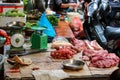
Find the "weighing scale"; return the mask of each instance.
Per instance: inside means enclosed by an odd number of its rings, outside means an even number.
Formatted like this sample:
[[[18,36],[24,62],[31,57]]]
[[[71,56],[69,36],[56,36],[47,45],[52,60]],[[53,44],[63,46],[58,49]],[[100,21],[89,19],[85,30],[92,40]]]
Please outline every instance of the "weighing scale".
[[[48,39],[47,35],[43,33],[43,30],[47,29],[44,27],[33,27],[30,29],[35,30],[30,39],[32,44],[31,49],[45,50],[47,49],[47,45]]]
[[[12,54],[15,53],[20,53],[24,52],[23,45],[25,41],[23,33],[22,32],[24,31],[22,31],[25,27],[24,28],[25,24],[24,22],[14,21],[9,23],[8,22],[7,26],[10,30],[10,32],[11,40],[10,38],[11,44],[9,52]]]
[[[27,49],[23,48],[24,42],[25,44],[25,39],[23,34],[22,31],[24,28],[24,26],[25,24],[21,22],[12,22],[8,24],[11,29],[11,33],[10,31],[11,35],[11,46],[9,52],[8,50],[9,56],[9,57],[13,57],[15,55],[22,56],[28,54],[34,53],[46,50],[47,48],[47,41],[48,43],[47,39],[47,35],[43,33],[43,30],[47,29],[44,27],[40,27],[36,26],[34,27],[33,25],[31,29],[34,30],[34,31],[31,36],[30,39],[31,44],[32,44],[30,49]]]

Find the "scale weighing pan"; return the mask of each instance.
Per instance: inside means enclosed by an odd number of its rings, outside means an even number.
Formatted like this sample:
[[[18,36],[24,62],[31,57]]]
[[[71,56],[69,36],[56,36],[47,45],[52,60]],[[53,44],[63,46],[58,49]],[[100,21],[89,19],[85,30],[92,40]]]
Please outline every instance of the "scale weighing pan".
[[[30,28],[33,30],[44,30],[48,28],[44,27],[38,27],[34,26]]]
[[[24,22],[16,21],[12,21],[14,22],[10,22],[6,24],[9,29],[23,29],[25,25],[25,23]]]

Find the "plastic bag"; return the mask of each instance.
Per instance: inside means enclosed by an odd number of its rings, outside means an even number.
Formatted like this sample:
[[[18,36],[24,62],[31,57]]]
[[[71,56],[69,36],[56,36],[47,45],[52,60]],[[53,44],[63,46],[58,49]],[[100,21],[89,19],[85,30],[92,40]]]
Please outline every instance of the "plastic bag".
[[[40,18],[38,22],[38,26],[46,27],[47,29],[42,32],[44,33],[51,37],[55,37],[56,34],[54,29],[52,25],[47,18],[45,13],[43,13]]]
[[[70,23],[70,26],[73,32],[75,37],[77,38],[78,37],[85,37],[85,33],[84,35],[82,20],[81,22],[80,18],[77,17],[73,17]]]

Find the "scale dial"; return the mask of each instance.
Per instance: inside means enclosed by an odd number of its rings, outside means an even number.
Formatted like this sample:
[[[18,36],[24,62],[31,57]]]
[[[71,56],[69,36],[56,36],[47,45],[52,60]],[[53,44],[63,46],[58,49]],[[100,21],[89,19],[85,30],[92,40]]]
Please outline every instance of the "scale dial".
[[[12,34],[11,41],[11,45],[14,47],[19,48],[17,47],[22,47],[22,46],[24,43],[24,36],[22,34],[18,33],[13,35]]]

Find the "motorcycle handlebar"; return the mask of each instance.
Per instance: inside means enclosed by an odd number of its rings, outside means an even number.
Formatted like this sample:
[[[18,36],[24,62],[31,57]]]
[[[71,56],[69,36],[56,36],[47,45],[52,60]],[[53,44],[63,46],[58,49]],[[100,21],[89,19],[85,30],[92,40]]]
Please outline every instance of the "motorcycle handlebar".
[[[91,18],[92,17],[88,16],[88,21],[89,25],[91,22]]]

